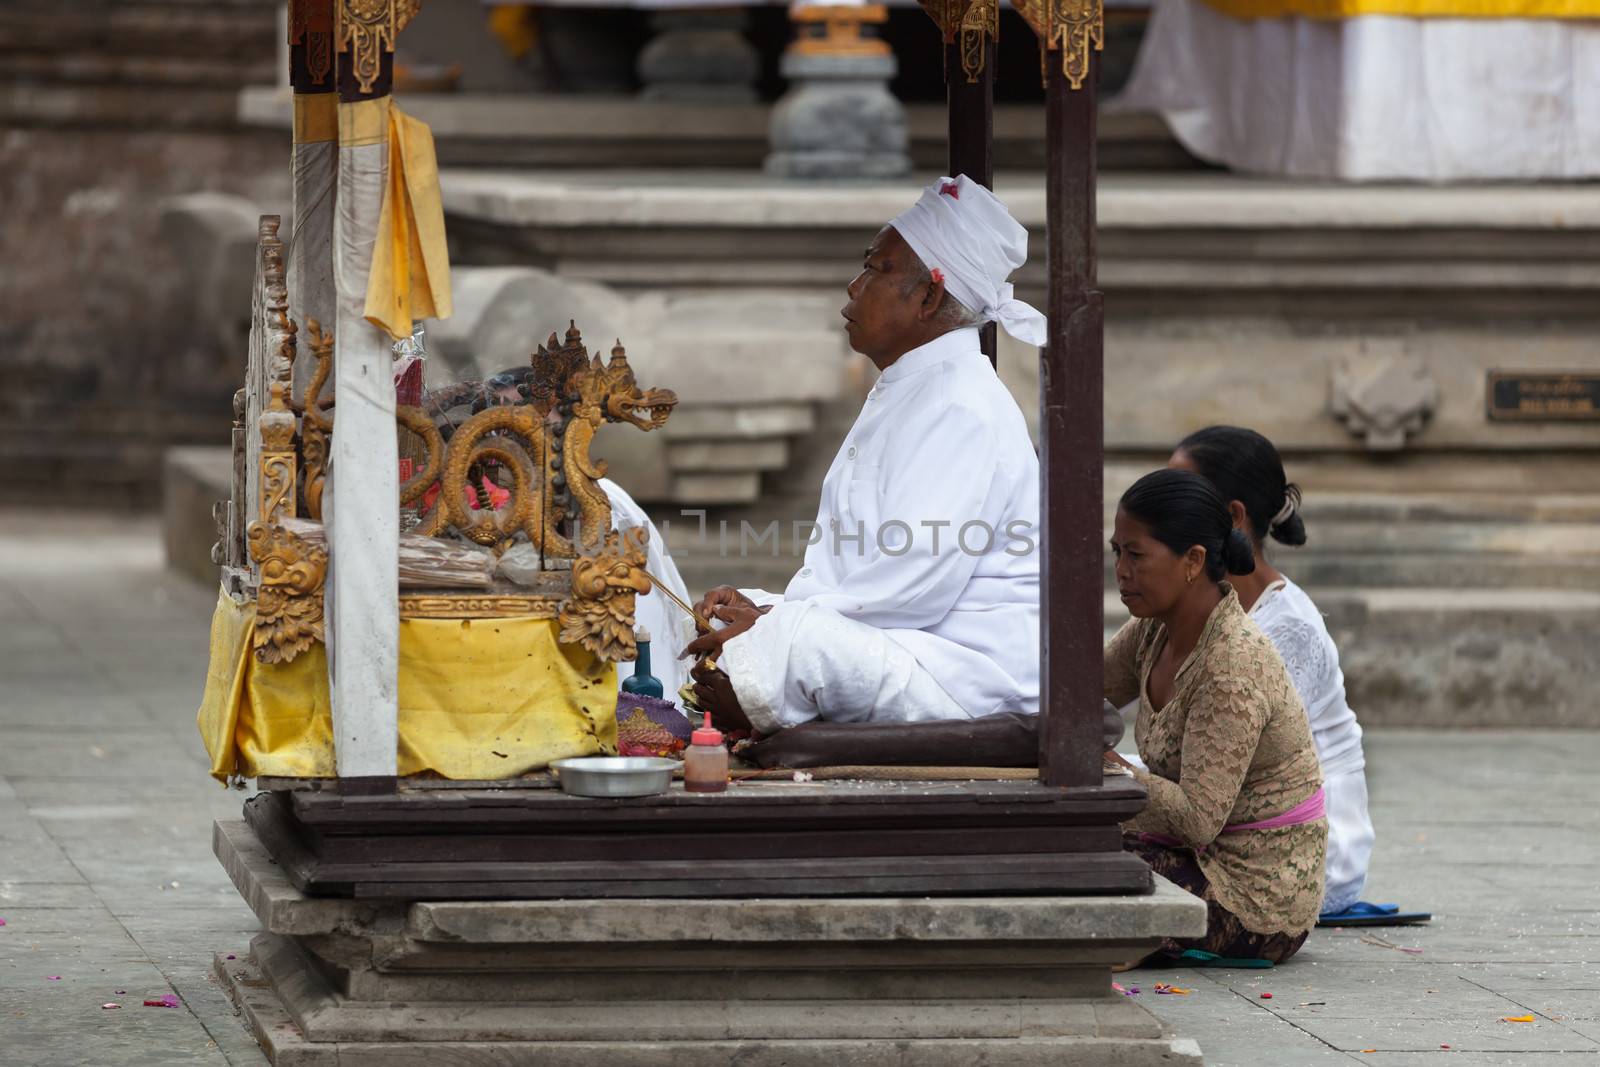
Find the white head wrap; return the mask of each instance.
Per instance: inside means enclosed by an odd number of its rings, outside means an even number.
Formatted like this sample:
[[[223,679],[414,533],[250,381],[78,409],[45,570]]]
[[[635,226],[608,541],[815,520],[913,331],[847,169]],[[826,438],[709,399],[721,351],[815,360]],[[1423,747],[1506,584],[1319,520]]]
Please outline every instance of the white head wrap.
[[[1013,297],[1013,286],[1005,280],[1027,260],[1027,233],[992,192],[963,174],[954,178],[944,177],[926,189],[916,203],[890,223],[927,267],[943,279],[948,293],[989,321],[997,321],[1012,336],[1031,345],[1043,345],[1046,339],[1046,317],[1032,306]]]

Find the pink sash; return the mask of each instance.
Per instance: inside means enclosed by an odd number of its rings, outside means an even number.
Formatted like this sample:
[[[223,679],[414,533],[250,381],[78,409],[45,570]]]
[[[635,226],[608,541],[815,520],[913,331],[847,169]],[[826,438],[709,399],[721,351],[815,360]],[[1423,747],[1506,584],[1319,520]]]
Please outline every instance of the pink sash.
[[[1312,822],[1325,816],[1325,793],[1320,787],[1304,801],[1282,814],[1262,821],[1225,825],[1220,833],[1234,833],[1255,830],[1273,829]],[[1167,847],[1185,847],[1182,842],[1167,835],[1142,831],[1138,836],[1143,841]],[[1203,853],[1205,845],[1195,850]]]

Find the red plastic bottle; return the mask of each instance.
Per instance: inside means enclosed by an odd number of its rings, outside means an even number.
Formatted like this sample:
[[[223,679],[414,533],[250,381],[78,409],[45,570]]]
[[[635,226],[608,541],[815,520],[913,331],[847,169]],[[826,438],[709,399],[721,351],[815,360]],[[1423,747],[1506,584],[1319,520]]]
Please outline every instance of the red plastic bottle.
[[[724,735],[712,725],[710,713],[706,711],[702,727],[692,732],[690,747],[685,751],[684,772],[685,791],[707,793],[726,791],[729,783],[729,755],[724,743]]]

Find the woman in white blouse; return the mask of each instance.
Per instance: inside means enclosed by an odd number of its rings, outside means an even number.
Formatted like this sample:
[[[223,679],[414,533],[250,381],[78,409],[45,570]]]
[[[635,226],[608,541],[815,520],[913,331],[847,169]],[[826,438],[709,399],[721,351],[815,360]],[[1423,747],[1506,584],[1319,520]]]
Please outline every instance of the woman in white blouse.
[[[1300,489],[1287,481],[1279,453],[1270,441],[1252,430],[1218,425],[1190,435],[1179,444],[1167,466],[1196,472],[1209,480],[1228,501],[1235,525],[1251,539],[1258,564],[1253,573],[1231,579],[1241,604],[1277,648],[1308,714],[1323,775],[1329,828],[1323,914],[1344,913],[1357,903],[1364,885],[1375,835],[1368,813],[1362,731],[1347,702],[1337,649],[1317,608],[1303,590],[1274,567],[1264,551],[1266,537],[1293,547],[1306,543],[1306,531],[1298,512]]]

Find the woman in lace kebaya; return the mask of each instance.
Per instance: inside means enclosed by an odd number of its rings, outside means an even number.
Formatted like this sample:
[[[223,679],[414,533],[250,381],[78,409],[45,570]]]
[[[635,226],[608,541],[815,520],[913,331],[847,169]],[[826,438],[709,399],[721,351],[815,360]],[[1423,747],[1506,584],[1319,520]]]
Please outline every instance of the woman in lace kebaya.
[[[1337,649],[1316,606],[1300,588],[1271,565],[1264,553],[1266,536],[1291,547],[1306,543],[1306,532],[1298,512],[1300,489],[1287,481],[1281,458],[1271,442],[1252,430],[1219,425],[1196,432],[1179,443],[1168,467],[1196,472],[1210,481],[1227,501],[1233,524],[1251,540],[1257,565],[1254,571],[1233,582],[1239,601],[1281,654],[1296,690],[1307,711],[1323,776],[1329,829],[1323,914],[1344,914],[1357,904],[1364,886],[1375,835],[1368,812],[1362,730],[1347,703]]]
[[[1255,567],[1251,543],[1233,524],[1226,501],[1206,479],[1188,471],[1160,470],[1141,478],[1122,497],[1115,519],[1112,547],[1119,593],[1133,616],[1105,648],[1105,695],[1116,707],[1138,698],[1135,739],[1144,767],[1133,770],[1151,797],[1146,809],[1123,826],[1125,845],[1146,859],[1156,871],[1208,902],[1208,933],[1201,939],[1167,942],[1162,951],[1169,956],[1193,949],[1223,957],[1285,961],[1298,950],[1316,921],[1322,896],[1326,835],[1321,776],[1305,712],[1275,647],[1248,617],[1226,575],[1249,575]]]

